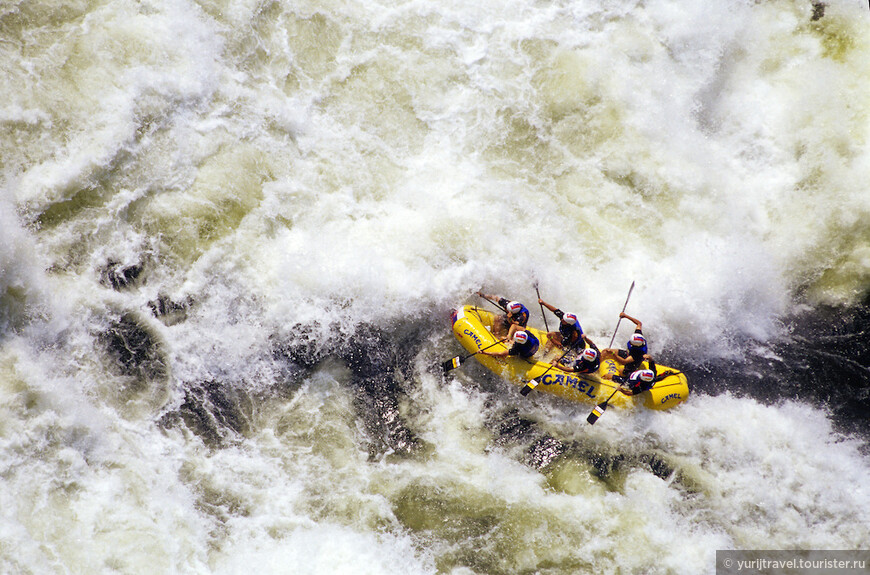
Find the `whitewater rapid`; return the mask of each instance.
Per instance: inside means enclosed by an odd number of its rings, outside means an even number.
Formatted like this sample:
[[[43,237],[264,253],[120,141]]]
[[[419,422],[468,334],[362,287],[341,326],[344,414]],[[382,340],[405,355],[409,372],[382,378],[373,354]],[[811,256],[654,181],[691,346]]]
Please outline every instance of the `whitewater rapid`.
[[[716,549],[866,549],[870,540],[867,448],[868,362],[861,336],[870,283],[870,153],[868,149],[870,13],[863,2],[623,0],[615,2],[310,2],[218,0],[81,1],[0,3],[0,473],[0,570],[4,573],[506,573],[714,573]],[[472,361],[445,378],[436,366],[461,351],[450,333],[449,312],[481,289],[526,302],[540,328],[534,284],[546,300],[575,313],[598,345],[609,342],[631,281],[636,282],[627,311],[642,320],[654,354],[688,373],[693,395],[671,412],[609,410],[594,427],[585,423],[590,408],[534,394],[526,398]],[[844,368],[819,371],[821,356]]]

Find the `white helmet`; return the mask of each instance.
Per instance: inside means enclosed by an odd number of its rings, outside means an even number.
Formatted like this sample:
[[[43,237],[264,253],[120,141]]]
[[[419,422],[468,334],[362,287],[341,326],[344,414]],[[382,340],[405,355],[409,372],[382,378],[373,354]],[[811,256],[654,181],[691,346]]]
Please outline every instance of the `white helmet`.
[[[522,308],[522,304],[516,301],[512,301],[507,304],[507,311],[510,313],[516,313],[520,312]]]
[[[586,348],[581,354],[581,359],[587,362],[591,363],[595,361],[599,356],[598,351],[593,348]]]
[[[568,314],[564,314],[562,319],[566,323],[570,325],[576,325],[576,324],[578,320],[577,316],[571,313],[566,313]]]
[[[525,344],[528,340],[528,335],[526,331],[519,330],[514,333],[513,337],[513,341],[520,344]]]
[[[645,346],[647,342],[642,334],[636,333],[631,336],[629,341],[629,345],[633,347],[641,347]]]
[[[653,382],[655,378],[655,375],[653,371],[647,369],[641,370],[632,374],[633,377],[641,380],[648,383]]]

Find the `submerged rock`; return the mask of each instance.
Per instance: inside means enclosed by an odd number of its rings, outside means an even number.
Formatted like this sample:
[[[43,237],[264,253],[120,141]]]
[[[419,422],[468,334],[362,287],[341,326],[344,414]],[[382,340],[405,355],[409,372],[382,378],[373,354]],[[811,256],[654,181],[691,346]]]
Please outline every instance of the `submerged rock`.
[[[511,444],[528,444],[524,459],[526,464],[540,471],[547,469],[567,450],[565,444],[551,435],[539,431],[532,420],[521,417],[518,409],[514,408],[504,413],[497,424],[497,431],[496,444],[503,446]]]
[[[249,393],[230,384],[212,381],[189,384],[184,391],[184,400],[178,409],[165,415],[162,420],[163,426],[170,427],[182,424],[189,430],[202,439],[204,443],[210,447],[221,447],[238,438],[246,436],[252,431],[255,402]]]
[[[136,284],[142,277],[144,270],[144,265],[140,264],[126,265],[120,262],[113,260],[109,260],[106,265],[100,272],[100,279],[101,283],[117,291],[123,290]]]
[[[157,299],[151,301],[147,304],[151,310],[153,315],[166,325],[171,326],[182,322],[186,320],[188,311],[193,304],[193,299],[189,297],[181,302],[175,301],[163,294],[159,294]]]
[[[357,411],[366,424],[370,439],[369,450],[371,458],[390,452],[403,456],[413,455],[420,447],[420,442],[407,425],[401,414],[400,399],[407,394],[402,387],[402,372],[409,369],[411,359],[416,353],[417,348],[407,345],[406,341],[423,341],[420,337],[397,337],[393,334],[389,335],[374,327],[366,327],[357,331],[361,334],[349,341],[338,350],[338,356],[346,363],[352,374],[352,383],[355,387]]]
[[[134,378],[143,383],[154,380],[165,380],[168,375],[168,367],[163,355],[158,339],[147,329],[141,325],[133,313],[125,313],[111,323],[108,329],[101,336],[116,369],[120,374]]]
[[[357,416],[363,423],[370,457],[377,458],[386,455],[411,456],[421,447],[421,442],[409,427],[402,413],[402,400],[407,394],[403,386],[418,348],[406,345],[409,339],[396,337],[394,333],[371,327],[357,328],[357,336],[344,340],[335,335],[324,341],[323,333],[338,334],[338,330],[325,330],[319,325],[299,326],[292,327],[293,339],[288,340],[277,335],[272,337],[273,358],[285,374],[287,380],[280,382],[284,392],[294,389],[294,383],[306,380],[326,360],[336,360],[348,368]],[[252,419],[258,401],[265,398],[258,398],[230,383],[214,381],[184,383],[184,400],[178,408],[165,415],[162,422],[167,427],[183,425],[210,446],[221,447],[234,438],[247,435],[252,427]],[[264,393],[279,395],[282,391],[273,389]],[[423,337],[413,337],[410,341],[424,341]]]

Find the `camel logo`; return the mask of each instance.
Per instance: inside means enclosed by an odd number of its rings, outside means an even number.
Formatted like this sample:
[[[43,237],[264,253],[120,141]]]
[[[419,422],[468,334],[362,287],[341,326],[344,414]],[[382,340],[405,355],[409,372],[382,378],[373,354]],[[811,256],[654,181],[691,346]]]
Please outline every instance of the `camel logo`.
[[[666,396],[662,399],[660,403],[663,404],[670,400],[671,399],[681,399],[681,395],[678,393],[673,393]]]
[[[472,338],[475,342],[479,350],[481,347],[481,341],[479,337],[473,330],[469,329],[466,329],[462,332],[466,335]]]
[[[540,382],[546,386],[556,384],[571,387],[584,394],[590,398],[595,399],[596,395],[594,393],[594,384],[587,382],[580,378],[565,376],[561,374],[554,375],[550,374],[546,374],[540,378]]]

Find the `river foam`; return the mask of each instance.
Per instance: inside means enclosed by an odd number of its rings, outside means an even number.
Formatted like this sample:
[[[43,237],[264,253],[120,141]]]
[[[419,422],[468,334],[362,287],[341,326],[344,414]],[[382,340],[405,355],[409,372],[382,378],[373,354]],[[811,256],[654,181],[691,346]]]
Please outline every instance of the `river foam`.
[[[125,0],[108,2],[6,3],[0,11],[0,244],[0,572],[241,573],[713,573],[716,549],[788,548],[855,549],[867,544],[866,373],[860,329],[868,295],[868,128],[867,7],[860,2],[726,1],[712,6],[683,1],[404,3]],[[627,312],[643,321],[653,353],[688,372],[694,395],[673,412],[609,410],[594,427],[585,423],[589,409],[533,393],[527,399],[471,361],[445,379],[436,366],[460,351],[449,332],[448,312],[481,289],[525,301],[540,328],[534,284],[547,301],[577,314],[597,344],[608,344],[633,281]],[[623,320],[616,343],[631,331]]]

